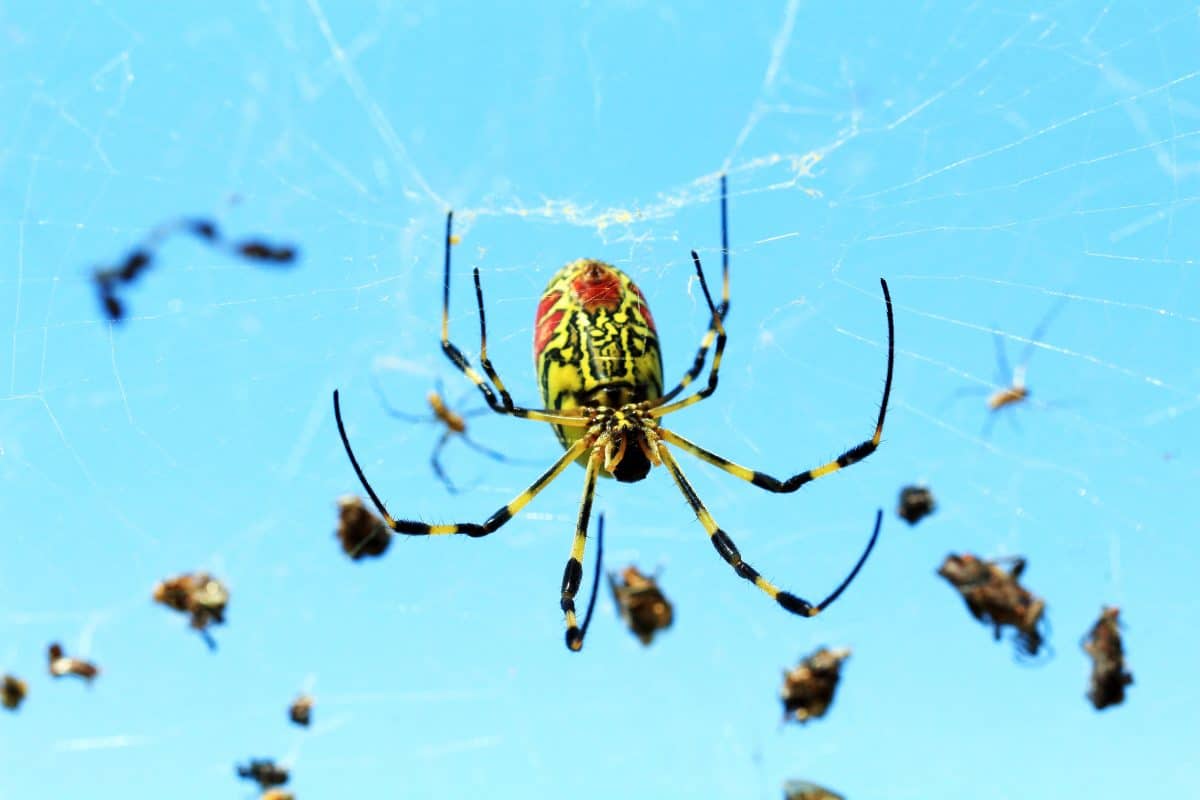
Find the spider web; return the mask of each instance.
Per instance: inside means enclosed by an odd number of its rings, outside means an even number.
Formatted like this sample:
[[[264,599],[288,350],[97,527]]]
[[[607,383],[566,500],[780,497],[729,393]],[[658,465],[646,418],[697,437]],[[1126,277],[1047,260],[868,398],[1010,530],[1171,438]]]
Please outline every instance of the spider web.
[[[831,12],[795,1],[739,13],[640,3],[460,14],[436,4],[267,2],[237,12],[65,1],[44,11],[6,11],[0,209],[5,265],[0,271],[0,460],[6,548],[0,563],[0,668],[31,683],[25,707],[0,719],[0,797],[215,795],[233,790],[233,763],[268,755],[289,763],[297,796],[530,796],[776,797],[784,779],[808,778],[854,797],[1016,797],[1035,784],[1108,798],[1130,795],[1147,766],[1171,789],[1196,783],[1182,747],[1197,694],[1185,669],[1200,653],[1174,624],[1199,610],[1187,590],[1197,565],[1182,510],[1197,473],[1200,79],[1194,4],[985,3]],[[479,268],[487,301],[490,354],[519,402],[536,405],[529,354],[533,311],[546,281],[567,259],[601,257],[634,275],[655,312],[669,381],[688,364],[708,320],[688,253],[695,247],[714,280],[719,266],[718,175],[729,174],[733,306],[719,392],[666,424],[735,461],[782,476],[820,463],[869,435],[882,388],[887,334],[878,278],[888,279],[896,309],[896,381],[881,450],[861,465],[780,498],[681,457],[695,489],[754,566],[814,601],[835,585],[864,547],[875,508],[887,511],[881,543],[856,583],[823,618],[792,620],[728,572],[665,473],[632,487],[602,481],[596,507],[607,515],[606,567],[659,568],[677,623],[647,651],[622,629],[606,595],[582,657],[562,653],[558,588],[583,475],[572,468],[501,532],[481,540],[397,540],[381,562],[349,563],[333,541],[336,497],[358,490],[334,429],[329,394],[340,387],[349,432],[366,470],[394,513],[432,521],[481,520],[527,485],[560,450],[545,426],[484,416],[470,420],[473,437],[522,461],[502,466],[452,443],[444,465],[466,493],[447,495],[427,465],[438,429],[388,418],[372,387],[417,414],[436,380],[466,409],[480,404],[438,351],[443,213],[456,209],[452,337],[474,356],[478,336],[469,273]],[[1028,557],[1025,583],[1048,600],[1055,658],[1035,670],[1017,667],[932,571],[949,551]],[[291,272],[262,272],[183,238],[165,244],[151,272],[125,294],[131,316],[119,327],[105,322],[88,279],[176,213],[213,217],[224,232],[297,244],[303,259]],[[1105,603],[1122,606],[1135,685],[1126,705],[1097,717],[1083,700],[1088,665],[1076,643]],[[779,672],[822,643],[855,649],[831,715],[801,730],[778,725]],[[148,596],[157,579],[205,568],[230,582],[232,602],[216,655]],[[50,682],[43,650],[54,639],[104,670],[91,689]],[[1029,401],[991,415],[984,401],[1012,378],[996,374],[998,345],[1026,377]],[[897,493],[909,482],[931,486],[938,512],[911,530],[893,515]],[[317,696],[313,729],[290,728],[285,708],[301,689]]]

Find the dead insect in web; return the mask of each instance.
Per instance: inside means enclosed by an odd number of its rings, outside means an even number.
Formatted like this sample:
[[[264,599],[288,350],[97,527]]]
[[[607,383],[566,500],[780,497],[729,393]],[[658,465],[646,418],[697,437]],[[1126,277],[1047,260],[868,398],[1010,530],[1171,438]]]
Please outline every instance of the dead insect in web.
[[[246,766],[236,765],[237,775],[241,778],[255,781],[263,791],[268,790],[272,787],[286,784],[289,779],[289,770],[277,764],[272,759],[252,759]]]
[[[96,268],[93,276],[102,304],[109,319],[114,322],[120,322],[125,317],[125,306],[117,296],[118,287],[134,284],[140,276],[151,267],[158,250],[166,240],[177,234],[186,234],[198,239],[209,246],[246,261],[267,266],[290,266],[297,259],[297,251],[292,245],[274,245],[259,239],[247,239],[235,242],[226,240],[219,232],[214,222],[205,219],[183,218],[170,221],[155,228],[139,245],[134,248],[115,266]]]
[[[338,499],[339,513],[339,522],[336,534],[343,550],[350,558],[356,561],[364,557],[378,557],[383,555],[389,547],[391,539],[391,532],[381,519],[368,510],[359,497],[349,495]]]
[[[49,670],[51,675],[56,678],[68,675],[73,675],[81,678],[90,683],[100,672],[99,668],[92,663],[82,659],[65,656],[60,643],[53,643],[48,647]]]
[[[657,577],[644,575],[632,565],[625,568],[618,577],[616,573],[609,573],[609,584],[622,618],[629,629],[644,645],[650,645],[656,633],[669,627],[673,619],[673,606],[662,592],[657,582]]]
[[[375,387],[385,411],[388,415],[406,422],[435,424],[444,428],[431,454],[430,465],[434,473],[450,494],[458,494],[460,490],[451,480],[442,465],[441,454],[446,445],[453,440],[458,440],[473,450],[499,463],[516,464],[522,462],[475,441],[467,432],[467,419],[493,413],[486,407],[457,411],[452,409],[444,399],[445,393],[439,380],[437,389],[429,392],[426,399],[431,413],[423,414],[410,414],[392,406],[377,382]]]
[[[931,514],[936,508],[936,501],[931,491],[926,487],[911,485],[905,487],[901,490],[897,512],[899,516],[911,525],[915,525],[918,521]]]
[[[295,800],[294,793],[278,788],[272,788],[267,790],[260,796],[259,800]]]
[[[6,709],[17,710],[27,695],[27,684],[14,676],[6,674],[0,682],[0,702]]]
[[[1009,626],[1016,630],[1015,642],[1018,654],[1034,657],[1045,642],[1045,602],[1020,585],[1019,579],[1026,565],[1024,558],[1018,557],[984,561],[970,554],[950,554],[937,571],[961,594],[970,612],[976,619],[993,626],[995,639],[1000,640],[1002,627]],[[1006,570],[1002,564],[1006,562],[1011,565]]]
[[[814,783],[801,780],[790,780],[784,783],[784,800],[845,800],[844,797]]]
[[[299,725],[306,727],[310,725],[312,709],[315,701],[313,697],[307,694],[302,694],[293,702],[289,708],[289,717],[291,721]]]
[[[820,648],[793,669],[784,673],[784,679],[780,694],[784,707],[784,721],[793,720],[802,723],[824,716],[832,702],[840,677],[842,662],[851,655],[851,650],[847,648],[834,650]]]
[[[209,625],[219,625],[225,623],[224,614],[229,598],[228,588],[221,582],[204,571],[180,575],[160,582],[153,588],[153,601],[190,616],[190,626],[197,631],[212,650],[217,646],[207,629]]]
[[[1123,646],[1119,626],[1119,609],[1115,607],[1105,607],[1096,623],[1092,627],[1082,644],[1083,649],[1092,659],[1092,668],[1087,696],[1097,710],[1122,703],[1125,698],[1125,687],[1133,683],[1133,677],[1125,668]]]

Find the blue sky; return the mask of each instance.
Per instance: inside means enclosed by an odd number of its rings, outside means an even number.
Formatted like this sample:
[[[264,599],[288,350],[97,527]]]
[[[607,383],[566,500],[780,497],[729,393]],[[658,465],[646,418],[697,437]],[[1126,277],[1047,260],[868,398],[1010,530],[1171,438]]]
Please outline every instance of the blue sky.
[[[1197,6],[1184,3],[760,4],[748,12],[663,3],[373,3],[147,4],[61,1],[0,11],[0,385],[0,669],[27,679],[31,694],[19,714],[0,713],[0,797],[251,797],[232,765],[258,755],[287,760],[297,796],[777,798],[786,779],[814,780],[853,798],[1129,797],[1151,779],[1162,796],[1185,796],[1196,784],[1196,550],[1188,498],[1197,481],[1200,62]],[[452,446],[445,465],[470,492],[448,496],[426,464],[438,431],[388,418],[371,387],[377,378],[395,405],[416,409],[439,377],[456,398],[469,389],[438,351],[442,222],[450,205],[459,223],[451,328],[466,351],[476,350],[469,272],[479,267],[488,301],[491,355],[519,401],[536,403],[530,351],[534,307],[545,282],[567,260],[602,257],[635,276],[655,313],[669,377],[687,367],[707,319],[687,254],[694,247],[715,268],[720,240],[715,175],[729,171],[733,291],[729,345],[718,394],[671,419],[673,429],[740,463],[785,476],[824,461],[870,434],[883,382],[885,323],[877,279],[887,277],[896,303],[897,373],[883,447],[867,461],[788,496],[771,496],[681,454],[680,462],[717,519],[764,575],[813,600],[826,594],[855,560],[879,506],[887,511],[879,545],[857,581],[827,614],[811,622],[786,615],[724,566],[663,470],[637,485],[601,484],[596,508],[607,513],[606,565],[659,569],[677,622],[647,650],[622,628],[606,594],[582,655],[565,652],[557,596],[584,473],[573,467],[508,526],[487,539],[396,540],[383,560],[351,564],[335,543],[336,497],[359,489],[336,435],[329,394],[339,387],[350,435],[369,475],[395,513],[431,521],[484,520],[561,452],[545,425],[483,416],[471,423],[477,440],[532,462],[504,467]],[[1037,666],[1019,665],[933,572],[950,551],[1027,556],[1026,584],[1048,600],[1053,658]],[[88,277],[175,214],[215,216],[230,236],[258,234],[302,248],[291,272],[260,271],[181,238],[163,247],[156,267],[124,295],[131,317],[117,328],[104,319]],[[780,672],[821,644],[854,649],[830,715],[805,727],[779,725]],[[1077,643],[1105,604],[1121,605],[1134,684],[1125,705],[1097,714],[1084,699],[1089,665]],[[148,596],[157,579],[201,568],[227,579],[233,596],[216,654]],[[1016,363],[1040,319],[1062,304],[1027,366],[1032,402],[986,427],[983,394],[994,382],[996,333]],[[91,689],[46,675],[44,648],[55,639],[105,670]],[[892,513],[901,485],[930,484],[941,508],[913,529]],[[305,687],[317,698],[312,730],[287,723],[286,704]]]

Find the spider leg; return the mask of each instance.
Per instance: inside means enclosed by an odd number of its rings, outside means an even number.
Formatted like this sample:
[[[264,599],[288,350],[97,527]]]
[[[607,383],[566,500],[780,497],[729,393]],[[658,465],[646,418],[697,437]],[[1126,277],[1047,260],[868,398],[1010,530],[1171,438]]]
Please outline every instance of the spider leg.
[[[718,316],[722,324],[727,317],[730,302],[729,287],[729,261],[727,211],[727,198],[726,175],[721,175],[721,205],[722,272],[723,278],[722,301],[719,307],[715,308],[701,272],[701,285],[710,310],[711,318],[709,327],[702,340],[692,366],[676,386],[656,401],[659,405],[667,403],[685,389],[702,371],[709,349],[718,333]]]
[[[447,429],[442,434],[434,448],[431,454],[430,461],[431,466],[435,474],[445,487],[450,494],[455,495],[459,492],[442,467],[440,459],[441,453],[449,439],[453,434],[452,430]]]
[[[338,393],[335,389],[333,397],[336,423],[345,449],[358,478],[387,525],[395,532],[408,535],[439,535],[464,534],[473,537],[485,536],[500,528],[566,469],[589,445],[588,437],[580,438],[548,469],[527,488],[506,505],[498,509],[483,524],[469,523],[453,523],[432,525],[414,520],[398,519],[392,517],[368,481],[351,448],[342,419]]]
[[[594,571],[592,592],[581,628],[579,639],[581,648],[589,628],[595,607],[599,590],[603,559],[604,523],[604,516],[602,512],[598,519],[596,562]]]
[[[495,393],[478,371],[474,369],[458,347],[449,341],[449,309],[452,230],[453,211],[447,213],[445,243],[442,329],[441,338],[442,350],[450,361],[479,389],[490,408],[497,413],[522,418],[538,420],[566,427],[585,427],[590,423],[580,414],[567,414],[546,410],[537,410],[514,406],[507,392],[499,382],[497,387],[501,393],[502,400],[498,400]],[[486,360],[486,332],[481,291],[476,269],[476,287],[481,330],[482,352],[489,375],[493,375],[494,371]]]
[[[719,370],[727,338],[720,309],[714,305],[708,289],[698,254],[693,250],[691,254],[701,286],[712,315],[712,323],[701,344],[701,351],[697,357],[698,364],[703,365],[703,356],[712,340],[715,331],[716,344],[710,369],[707,385],[695,394],[667,405],[659,405],[650,411],[651,417],[660,417],[682,409],[701,401],[715,392],[717,387]],[[677,388],[681,389],[690,382],[691,369]],[[668,394],[670,396],[679,393],[673,388]]]
[[[603,459],[603,448],[594,447],[587,463],[585,481],[582,499],[578,512],[576,528],[571,553],[565,568],[562,580],[560,606],[565,615],[567,629],[565,638],[568,649],[576,652],[581,650],[586,626],[581,630],[577,622],[575,600],[582,578],[582,563],[585,551],[587,531],[598,473]]]
[[[670,452],[663,444],[659,443],[658,450],[662,462],[668,469],[684,497],[707,532],[716,550],[739,576],[752,583],[791,613],[807,617],[814,617],[835,601],[856,577],[876,543],[881,528],[882,510],[877,511],[874,530],[864,551],[851,571],[833,592],[818,604],[814,605],[792,593],[782,590],[766,579],[755,569],[743,560],[734,542],[716,523],[686,478]]]
[[[886,304],[888,325],[888,354],[884,390],[876,426],[872,437],[849,449],[832,461],[781,480],[770,475],[736,464],[665,428],[658,428],[658,435],[664,440],[681,448],[696,457],[765,490],[777,493],[791,493],[807,483],[865,459],[876,450],[880,442],[892,384],[894,357],[894,325],[892,303],[886,282],[881,280]],[[656,409],[665,413],[666,409]]]
[[[509,464],[516,463],[520,463],[520,460],[511,458],[504,454],[479,443],[472,439],[465,433],[459,435],[460,440],[466,445],[477,452],[497,462]]]

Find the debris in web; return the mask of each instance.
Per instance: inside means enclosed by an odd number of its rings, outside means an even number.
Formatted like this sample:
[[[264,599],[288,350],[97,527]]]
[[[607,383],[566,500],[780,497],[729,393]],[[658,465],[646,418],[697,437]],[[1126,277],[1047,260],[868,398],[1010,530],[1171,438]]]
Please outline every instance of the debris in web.
[[[298,252],[293,245],[277,245],[258,238],[230,241],[223,238],[214,222],[205,219],[183,218],[165,223],[155,228],[145,240],[130,251],[117,266],[95,268],[93,276],[102,304],[109,319],[113,322],[120,322],[126,315],[125,305],[117,295],[119,287],[132,285],[152,266],[159,247],[175,234],[187,234],[214,248],[252,263],[271,267],[290,266],[297,260]]]
[[[1000,640],[1002,628],[1008,626],[1016,630],[1014,641],[1019,655],[1035,657],[1044,644],[1045,602],[1020,585],[1019,579],[1026,565],[1025,559],[1019,556],[1004,559],[982,560],[970,554],[952,554],[947,556],[937,573],[950,582],[963,598],[970,612],[976,619],[993,626],[995,639]],[[1006,570],[1002,563],[1010,564]]]
[[[339,513],[339,522],[336,534],[343,550],[351,559],[356,561],[366,557],[381,557],[389,547],[391,539],[390,531],[381,519],[366,508],[358,496],[348,495],[338,499]]]
[[[849,648],[836,649],[820,648],[802,661],[798,666],[784,673],[784,681],[780,693],[784,708],[784,721],[793,720],[802,724],[825,715],[833,701],[835,692],[839,682],[842,663],[852,654]]]
[[[1087,696],[1097,710],[1124,703],[1125,687],[1133,683],[1133,676],[1125,668],[1124,654],[1119,621],[1119,609],[1115,607],[1105,607],[1100,616],[1087,635],[1082,646],[1093,661]]]
[[[224,614],[229,598],[228,588],[221,582],[204,571],[180,575],[160,582],[154,588],[153,599],[158,603],[190,616],[190,626],[198,632],[211,649],[215,649],[215,642],[207,630],[210,625],[219,625],[225,623]]]
[[[631,564],[618,574],[609,572],[609,584],[621,616],[629,630],[645,645],[650,645],[656,634],[671,626],[673,619],[673,606],[658,587],[657,576],[646,576]]]
[[[74,675],[89,683],[100,673],[99,669],[94,663],[78,658],[65,656],[63,649],[59,643],[53,643],[48,648],[49,670],[51,675],[56,678],[68,675]]]
[[[936,502],[931,490],[926,487],[911,485],[903,488],[900,494],[897,514],[912,526],[936,510]]]

